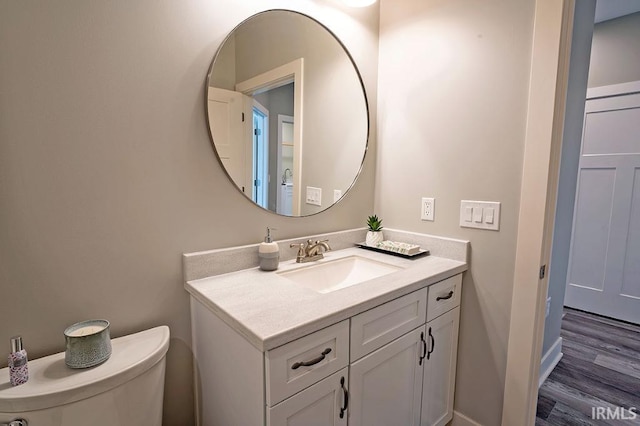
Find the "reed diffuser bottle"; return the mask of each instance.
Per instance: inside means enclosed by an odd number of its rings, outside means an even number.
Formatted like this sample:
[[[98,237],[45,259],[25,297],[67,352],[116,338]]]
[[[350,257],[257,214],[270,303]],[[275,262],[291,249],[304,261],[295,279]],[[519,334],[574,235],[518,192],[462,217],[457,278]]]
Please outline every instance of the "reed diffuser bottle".
[[[13,386],[17,386],[25,383],[28,381],[28,377],[27,353],[23,347],[21,336],[16,336],[11,338],[11,352],[8,357],[8,363],[10,379],[10,384]]]

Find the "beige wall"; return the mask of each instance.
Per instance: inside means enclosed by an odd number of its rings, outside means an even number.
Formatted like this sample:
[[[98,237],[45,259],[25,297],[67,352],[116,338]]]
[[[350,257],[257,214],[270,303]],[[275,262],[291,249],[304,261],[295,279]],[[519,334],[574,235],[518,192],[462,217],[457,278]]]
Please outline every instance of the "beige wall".
[[[594,30],[588,86],[593,87],[624,83],[634,81],[640,81],[640,51],[638,47],[640,43],[640,12],[596,24]]]
[[[227,179],[211,148],[206,126],[204,88],[210,61],[227,32],[248,15],[267,8],[290,8],[305,12],[325,23],[344,41],[362,72],[372,106],[376,105],[378,8],[358,10],[342,9],[337,3],[306,0],[275,1],[191,0],[185,2],[140,0],[107,2],[99,0],[50,2],[1,0],[0,5],[0,266],[0,348],[13,334],[21,334],[32,358],[64,350],[63,329],[74,322],[90,318],[109,318],[114,337],[166,323],[173,333],[168,358],[165,406],[165,425],[186,425],[192,421],[190,329],[188,297],[182,286],[181,253],[262,241],[266,225],[278,228],[276,239],[361,226],[373,207],[374,154],[368,157],[362,176],[347,198],[328,211],[309,218],[282,218],[252,205]]]
[[[462,302],[459,357],[455,409],[483,425],[500,425],[510,320],[521,183],[534,8],[534,0],[488,0],[472,7],[464,0],[382,0],[379,61],[378,148],[378,170],[376,178],[376,213],[380,214],[386,226],[471,240],[471,270],[465,274]],[[462,199],[498,201],[502,203],[500,232],[459,228],[459,206]],[[421,222],[419,212],[421,196],[436,197],[434,222]]]

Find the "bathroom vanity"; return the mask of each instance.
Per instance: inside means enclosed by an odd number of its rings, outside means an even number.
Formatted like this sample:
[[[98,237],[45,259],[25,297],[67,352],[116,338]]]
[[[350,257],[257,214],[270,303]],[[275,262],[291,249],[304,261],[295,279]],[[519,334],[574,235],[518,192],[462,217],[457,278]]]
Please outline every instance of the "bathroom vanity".
[[[443,425],[452,419],[462,275],[467,268],[468,242],[385,229],[385,237],[392,241],[412,243],[431,251],[431,255],[409,259],[354,248],[354,244],[365,241],[365,228],[278,242],[282,261],[277,271],[265,272],[258,269],[257,245],[184,255],[185,287],[190,294],[193,354],[195,358],[196,412],[199,425],[301,425]],[[294,11],[272,10],[249,17],[233,30],[218,49],[206,80],[207,114],[212,143],[220,163],[233,185],[256,205],[289,216],[305,216],[318,213],[344,197],[363,168],[370,126],[366,92],[358,68],[343,45],[323,23]],[[276,118],[270,128],[279,129],[276,160],[268,173],[253,172],[263,168],[258,146],[270,146],[264,141],[246,149],[244,134],[265,137],[262,115]],[[328,239],[331,249],[322,260],[301,264],[295,263],[296,250],[307,238],[317,243]],[[290,184],[289,208],[282,208],[282,196],[273,207],[268,195],[268,176],[281,176],[270,181]],[[262,94],[278,89],[276,99],[290,99],[291,114]],[[277,46],[277,54],[251,55],[255,45]],[[321,201],[323,188],[333,194],[333,203]],[[338,78],[325,79],[328,69]],[[314,182],[314,187],[307,186],[303,194],[303,182]],[[252,115],[256,108],[270,113]]]
[[[294,260],[283,261],[277,272],[264,272],[255,267],[199,279],[187,280],[185,287],[190,294],[198,421],[201,425],[443,425],[452,419],[461,293],[462,274],[467,268],[465,242],[461,242],[466,258],[459,260],[432,255],[413,260],[352,248],[330,251],[321,261],[298,265]],[[340,263],[362,262],[365,270],[380,268],[380,275],[372,278],[365,275],[343,287],[332,287],[330,282],[336,278]],[[308,283],[314,275],[318,283],[328,283],[316,288]]]

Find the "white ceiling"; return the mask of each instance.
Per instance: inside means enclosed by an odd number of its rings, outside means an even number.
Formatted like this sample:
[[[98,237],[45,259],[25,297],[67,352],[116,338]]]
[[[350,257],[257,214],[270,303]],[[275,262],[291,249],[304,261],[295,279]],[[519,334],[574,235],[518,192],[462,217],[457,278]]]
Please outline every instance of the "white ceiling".
[[[640,0],[597,0],[596,6],[595,19],[596,23],[612,19],[629,14],[637,12],[640,12]]]

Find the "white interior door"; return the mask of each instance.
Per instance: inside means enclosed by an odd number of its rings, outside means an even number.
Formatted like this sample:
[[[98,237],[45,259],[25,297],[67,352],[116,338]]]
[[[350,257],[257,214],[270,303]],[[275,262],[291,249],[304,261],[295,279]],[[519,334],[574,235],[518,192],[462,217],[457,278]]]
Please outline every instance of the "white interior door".
[[[640,324],[640,93],[620,94],[613,96],[603,96],[602,87],[595,91],[591,90],[588,97],[595,93],[599,96],[587,100],[576,197],[573,229],[565,301],[566,306]]]
[[[251,123],[250,118],[245,118],[246,102],[250,102],[250,98],[239,92],[218,88],[208,87],[208,116],[213,140],[218,154],[227,172],[238,187],[250,195],[251,181],[247,181],[247,169],[251,171],[251,164],[246,164],[247,158],[251,158],[252,152],[247,152],[246,133],[246,123]]]

